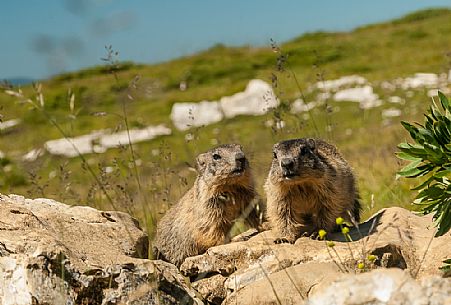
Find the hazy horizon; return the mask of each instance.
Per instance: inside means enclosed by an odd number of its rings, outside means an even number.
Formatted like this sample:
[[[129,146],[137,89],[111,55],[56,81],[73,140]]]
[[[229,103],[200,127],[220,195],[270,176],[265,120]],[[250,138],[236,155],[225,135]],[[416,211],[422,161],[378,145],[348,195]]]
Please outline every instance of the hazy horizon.
[[[227,2],[199,0],[188,3],[178,0],[157,4],[152,1],[138,0],[127,1],[99,0],[48,0],[43,5],[41,1],[31,0],[29,1],[8,1],[3,4],[0,13],[0,24],[4,30],[0,32],[0,38],[2,42],[2,55],[0,59],[0,79],[24,78],[29,79],[43,79],[60,73],[78,70],[92,66],[102,64],[101,57],[106,56],[104,45],[112,45],[114,50],[119,52],[119,60],[148,64],[157,63],[192,54],[209,48],[219,43],[229,46],[240,46],[244,45],[259,46],[269,45],[269,40],[273,39],[279,42],[285,42],[308,32],[321,31],[346,31],[368,24],[382,22],[399,17],[420,9],[440,7],[450,7],[449,1],[439,0],[426,1],[414,0],[408,2],[383,0],[374,3],[370,3],[353,0],[342,2],[327,0],[304,3],[293,0],[285,0],[277,3],[267,0],[245,2],[233,0]]]

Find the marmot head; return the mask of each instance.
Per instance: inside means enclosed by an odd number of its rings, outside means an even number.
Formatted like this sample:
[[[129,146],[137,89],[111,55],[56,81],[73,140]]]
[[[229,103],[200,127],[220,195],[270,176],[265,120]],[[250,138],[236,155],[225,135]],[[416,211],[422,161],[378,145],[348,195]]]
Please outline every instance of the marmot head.
[[[197,156],[196,167],[199,175],[205,183],[212,185],[216,184],[218,185],[227,183],[242,184],[248,184],[250,179],[249,164],[242,149],[242,146],[237,144],[223,144]]]
[[[269,176],[272,183],[278,183],[295,184],[310,180],[312,181],[323,177],[327,169],[327,165],[324,160],[318,152],[318,146],[315,139],[307,138],[288,140],[277,143],[273,146],[273,158]]]

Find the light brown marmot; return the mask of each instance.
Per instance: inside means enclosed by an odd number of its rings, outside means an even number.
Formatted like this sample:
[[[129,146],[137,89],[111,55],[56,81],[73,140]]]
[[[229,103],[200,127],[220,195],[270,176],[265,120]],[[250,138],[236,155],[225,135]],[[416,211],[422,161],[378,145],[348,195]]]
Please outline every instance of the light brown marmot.
[[[350,167],[334,146],[320,139],[303,138],[279,142],[273,146],[273,158],[270,171],[264,186],[267,198],[268,219],[271,227],[276,230],[280,237],[275,242],[293,242],[302,235],[311,235],[317,234],[318,230],[323,229],[329,232],[336,228],[336,218],[341,217],[347,221],[360,221],[360,202],[354,176]]]
[[[246,158],[241,146],[236,144],[224,144],[198,155],[196,167],[198,174],[193,187],[181,198],[179,202],[170,209],[158,224],[154,252],[156,257],[170,262],[180,266],[187,257],[201,254],[211,247],[227,242],[230,238],[229,233],[234,221],[242,215],[249,225],[256,227],[260,220],[256,204],[256,194],[248,160]]]

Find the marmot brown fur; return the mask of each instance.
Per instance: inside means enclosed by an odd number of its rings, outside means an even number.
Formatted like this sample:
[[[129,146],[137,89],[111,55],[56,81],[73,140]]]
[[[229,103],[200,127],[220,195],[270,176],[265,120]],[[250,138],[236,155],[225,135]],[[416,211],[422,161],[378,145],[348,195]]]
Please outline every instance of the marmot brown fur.
[[[280,237],[275,242],[293,242],[302,235],[316,234],[318,230],[323,229],[329,232],[336,228],[336,218],[341,217],[347,221],[360,221],[360,202],[354,176],[350,167],[334,146],[320,139],[303,138],[279,142],[273,146],[273,158],[270,171],[264,186],[267,198],[268,217],[271,227],[277,231]]]
[[[178,266],[182,264],[186,257],[193,256],[203,253],[210,247],[225,243],[230,238],[229,233],[234,221],[242,215],[251,226],[257,226],[259,222],[259,215],[255,205],[256,194],[249,165],[241,146],[236,144],[224,144],[199,155],[196,166],[198,174],[193,187],[181,198],[179,202],[170,209],[158,224],[154,251],[157,257],[173,263]]]

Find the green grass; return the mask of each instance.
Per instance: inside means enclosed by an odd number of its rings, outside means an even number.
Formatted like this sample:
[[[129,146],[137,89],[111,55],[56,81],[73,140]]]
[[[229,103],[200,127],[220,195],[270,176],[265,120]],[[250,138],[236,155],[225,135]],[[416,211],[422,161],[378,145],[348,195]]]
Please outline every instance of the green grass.
[[[103,180],[116,208],[130,212],[140,219],[152,235],[156,219],[188,189],[196,175],[190,168],[196,155],[217,143],[238,142],[244,146],[250,158],[259,191],[263,194],[262,186],[269,167],[273,143],[282,139],[311,136],[323,137],[336,144],[355,169],[357,175],[366,217],[380,208],[394,205],[409,207],[414,195],[408,188],[416,182],[395,180],[395,173],[402,166],[395,157],[396,145],[407,137],[399,124],[400,120],[418,121],[429,104],[423,90],[417,91],[402,108],[404,115],[388,124],[382,122],[380,111],[392,105],[365,111],[360,110],[354,103],[331,103],[340,110],[327,115],[321,107],[312,111],[312,118],[305,120],[302,115],[293,115],[281,108],[275,112],[259,117],[238,117],[213,125],[193,130],[194,141],[185,141],[186,132],[178,132],[170,121],[169,116],[173,103],[212,100],[243,90],[250,79],[259,78],[270,82],[272,72],[279,76],[279,97],[284,104],[300,96],[299,90],[290,73],[276,73],[276,55],[269,46],[264,48],[246,47],[231,48],[218,45],[203,52],[155,65],[138,65],[128,62],[119,64],[115,78],[107,66],[99,66],[71,73],[66,73],[43,82],[46,111],[69,136],[85,134],[97,129],[125,129],[122,108],[125,102],[130,128],[162,123],[173,129],[173,135],[134,145],[136,156],[140,161],[139,176],[142,188],[139,192],[136,175],[128,164],[132,158],[128,149],[113,149],[102,155],[86,155],[86,161]],[[443,73],[450,69],[450,58],[446,56],[451,49],[451,10],[441,9],[417,12],[391,22],[366,26],[344,33],[309,33],[282,44],[281,48],[288,56],[288,67],[296,76],[303,89],[316,82],[319,72],[325,80],[351,74],[361,74],[374,84],[399,77],[405,77],[417,72]],[[5,94],[0,94],[0,112],[4,119],[21,118],[24,124],[9,133],[0,134],[0,151],[6,153],[7,159],[0,163],[0,192],[21,194],[32,197],[45,196],[75,204],[86,204],[105,209],[114,208],[96,186],[95,180],[78,158],[67,159],[47,155],[30,164],[22,161],[21,156],[33,148],[42,146],[45,141],[62,137],[45,116]],[[276,132],[265,126],[265,121],[279,117],[287,122],[287,128]],[[79,111],[76,119],[71,119],[67,93],[70,88],[75,94],[75,110]],[[136,89],[128,88],[135,75],[141,76]],[[180,81],[188,82],[188,90],[182,92],[178,88]],[[111,166],[116,170],[110,174],[102,174],[101,168]],[[33,96],[32,86],[22,88],[26,96]],[[332,121],[333,131],[326,132],[326,121]],[[374,87],[383,99],[390,94]],[[92,116],[96,112],[107,112],[106,116]],[[133,102],[127,98],[127,94],[133,95]],[[404,96],[403,91],[392,94]],[[35,178],[30,177],[29,172],[35,173]]]

